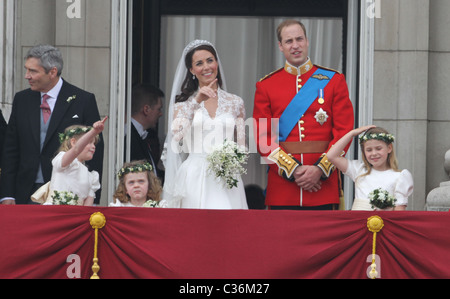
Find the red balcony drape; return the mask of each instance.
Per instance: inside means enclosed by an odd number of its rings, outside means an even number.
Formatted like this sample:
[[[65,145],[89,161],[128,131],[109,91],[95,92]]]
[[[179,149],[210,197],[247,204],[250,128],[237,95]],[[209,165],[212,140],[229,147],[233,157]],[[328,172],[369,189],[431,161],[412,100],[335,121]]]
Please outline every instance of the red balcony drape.
[[[75,255],[79,257],[81,278],[90,278],[94,248],[94,231],[89,222],[90,215],[100,211],[106,218],[106,226],[99,230],[98,239],[99,276],[103,279],[113,278],[212,279],[291,279],[314,278],[345,278],[368,279],[367,270],[371,265],[372,233],[367,230],[367,219],[376,214],[384,220],[384,227],[377,235],[376,253],[380,257],[379,270],[381,278],[450,278],[450,214],[433,212],[357,212],[343,211],[323,212],[307,211],[227,211],[137,208],[112,208],[45,206],[0,206],[0,278],[68,278],[68,273],[74,264],[68,257]]]

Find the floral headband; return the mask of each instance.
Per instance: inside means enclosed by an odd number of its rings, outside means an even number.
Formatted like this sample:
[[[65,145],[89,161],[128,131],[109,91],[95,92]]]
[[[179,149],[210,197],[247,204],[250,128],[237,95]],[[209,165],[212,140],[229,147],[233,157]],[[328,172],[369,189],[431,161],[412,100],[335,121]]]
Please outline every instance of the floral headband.
[[[367,134],[367,133],[362,136],[359,138],[360,144],[369,140],[378,140],[383,141],[388,144],[394,143],[395,139],[394,135],[385,133],[373,133]]]
[[[151,164],[147,162],[148,163],[140,164],[133,166],[124,167],[120,169],[117,175],[118,175],[119,179],[126,174],[130,173],[134,173],[148,171],[152,171],[153,169],[152,165]]]
[[[92,130],[92,127],[82,127],[84,128],[79,127],[77,128],[71,129],[66,132],[62,133],[59,134],[59,139],[61,144],[65,141],[70,139],[75,136],[79,135],[84,134]]]

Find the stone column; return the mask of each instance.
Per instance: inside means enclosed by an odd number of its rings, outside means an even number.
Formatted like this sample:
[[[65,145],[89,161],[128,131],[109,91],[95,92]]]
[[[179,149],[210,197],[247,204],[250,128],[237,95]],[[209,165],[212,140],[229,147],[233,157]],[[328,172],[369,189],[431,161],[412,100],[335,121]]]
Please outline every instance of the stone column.
[[[111,64],[111,0],[97,0],[93,1],[85,0],[75,0],[73,1],[56,1],[55,8],[55,46],[61,49],[64,59],[65,64],[62,77],[69,82],[85,90],[95,94],[101,118],[109,114],[110,96]],[[109,122],[103,133],[105,145],[102,185],[102,195],[101,204],[106,206],[108,198],[108,175],[109,169],[108,160]]]
[[[381,1],[381,11],[380,18],[375,19],[374,90],[373,113],[374,124],[383,127],[396,136],[395,148],[400,168],[407,169],[413,174],[415,188],[408,205],[408,210],[424,210],[426,193],[427,143],[428,68],[429,52],[429,5],[434,1],[424,0],[391,0],[389,1]]]
[[[432,0],[430,3],[430,48],[429,59],[428,82],[428,125],[427,136],[428,140],[426,161],[428,166],[422,171],[426,172],[427,186],[427,192],[429,192],[434,188],[438,187],[440,183],[448,179],[448,171],[446,175],[442,162],[442,158],[450,147],[450,136],[448,133],[450,130],[450,102],[448,99],[450,92],[450,75],[448,71],[450,68],[450,40],[446,38],[450,29],[450,1],[442,0]]]
[[[80,0],[71,2],[61,1],[56,1],[55,10],[55,46],[61,49],[65,63],[63,76],[67,81],[96,95],[97,100],[101,116],[107,115],[109,111],[110,71],[111,9],[110,0],[98,0],[94,1]]]

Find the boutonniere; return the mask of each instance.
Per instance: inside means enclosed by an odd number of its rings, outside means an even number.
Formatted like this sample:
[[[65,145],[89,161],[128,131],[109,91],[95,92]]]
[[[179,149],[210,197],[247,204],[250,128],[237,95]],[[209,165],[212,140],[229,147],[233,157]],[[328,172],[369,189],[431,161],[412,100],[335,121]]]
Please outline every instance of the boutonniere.
[[[70,103],[72,100],[76,99],[76,95],[74,95],[70,97],[66,100],[68,102],[66,103]]]

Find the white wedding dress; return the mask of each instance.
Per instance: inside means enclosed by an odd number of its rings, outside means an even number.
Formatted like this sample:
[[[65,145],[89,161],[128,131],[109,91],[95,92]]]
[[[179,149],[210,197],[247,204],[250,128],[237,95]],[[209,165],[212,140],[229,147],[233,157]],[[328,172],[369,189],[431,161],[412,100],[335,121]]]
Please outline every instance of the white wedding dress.
[[[172,131],[174,141],[171,145],[187,157],[182,163],[177,172],[173,190],[166,190],[165,194],[170,194],[171,207],[176,207],[198,209],[248,209],[243,183],[239,176],[237,187],[227,188],[208,168],[207,156],[214,146],[223,144],[225,139],[235,141],[240,145],[245,146],[245,128],[244,124],[245,112],[243,100],[239,97],[219,88],[218,93],[218,106],[215,116],[210,116],[203,103],[199,104],[194,100],[195,94],[185,102],[175,104]]]

